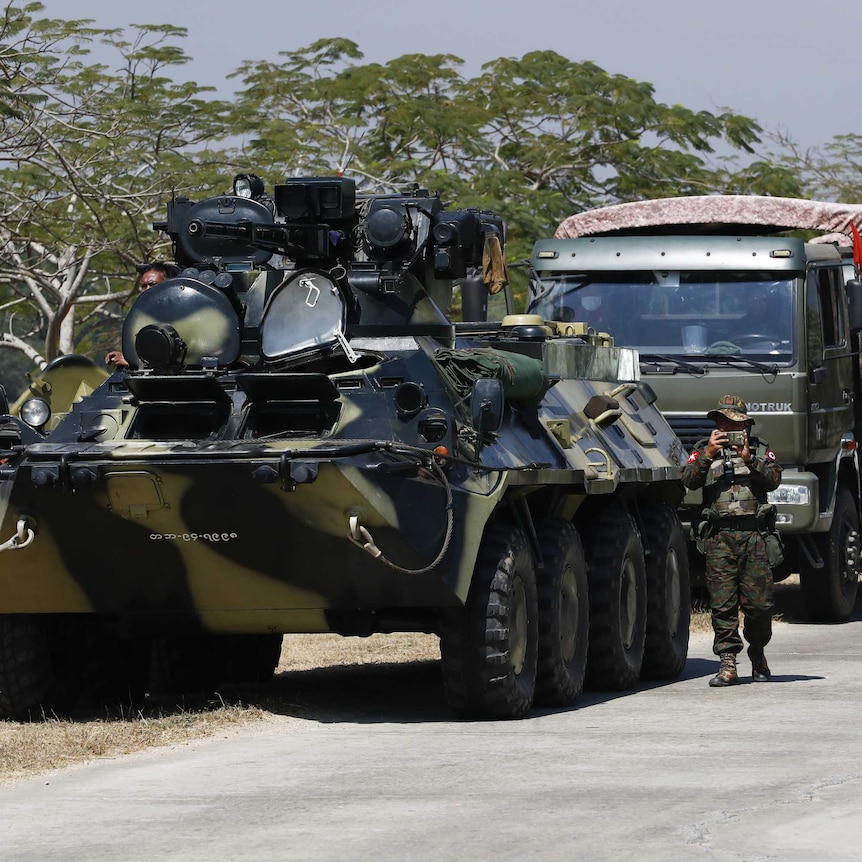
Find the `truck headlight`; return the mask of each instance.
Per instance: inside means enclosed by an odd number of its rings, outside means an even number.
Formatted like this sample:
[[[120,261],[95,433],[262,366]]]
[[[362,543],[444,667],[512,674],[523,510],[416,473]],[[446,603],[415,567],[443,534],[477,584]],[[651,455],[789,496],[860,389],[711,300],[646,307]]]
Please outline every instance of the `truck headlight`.
[[[47,401],[42,398],[36,397],[29,399],[22,404],[19,413],[21,419],[33,428],[40,428],[46,424],[50,418],[51,414],[51,410]]]
[[[789,505],[806,506],[810,504],[810,487],[803,485],[788,485],[782,484],[776,489],[768,493],[768,501],[773,504],[778,505]]]

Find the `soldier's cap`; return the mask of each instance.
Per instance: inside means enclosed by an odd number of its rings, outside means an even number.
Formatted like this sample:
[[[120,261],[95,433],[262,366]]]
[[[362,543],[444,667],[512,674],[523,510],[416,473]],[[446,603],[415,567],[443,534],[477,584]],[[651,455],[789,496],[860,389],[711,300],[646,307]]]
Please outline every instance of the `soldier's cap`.
[[[754,424],[755,420],[747,415],[747,406],[746,402],[737,396],[729,395],[725,395],[720,398],[716,409],[712,410],[707,413],[707,418],[714,420],[719,413],[734,422],[748,422]]]

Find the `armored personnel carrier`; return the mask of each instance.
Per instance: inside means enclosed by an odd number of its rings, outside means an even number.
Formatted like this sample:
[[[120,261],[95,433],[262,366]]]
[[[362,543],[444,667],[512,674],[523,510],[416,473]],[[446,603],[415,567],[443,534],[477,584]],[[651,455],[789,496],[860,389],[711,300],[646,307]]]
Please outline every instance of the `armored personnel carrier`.
[[[585,325],[520,315],[485,321],[489,290],[502,286],[506,225],[490,211],[446,209],[439,197],[419,188],[404,194],[360,196],[349,178],[291,178],[267,195],[257,177],[241,174],[232,195],[170,201],[166,221],[153,226],[169,234],[180,273],[138,296],[123,326],[122,351],[129,364],[72,407],[43,440],[25,439],[6,421],[0,475],[0,714],[20,718],[71,707],[79,693],[102,697],[162,688],[187,689],[273,676],[283,633],[430,632],[440,635],[444,688],[455,713],[480,717],[519,717],[536,704],[568,705],[584,687],[626,689],[641,677],[672,678],[682,670],[688,646],[688,574],[684,537],[675,510],[684,493],[678,477],[684,450],[639,377],[637,353],[588,334]],[[455,287],[461,294],[464,321],[447,317]]]

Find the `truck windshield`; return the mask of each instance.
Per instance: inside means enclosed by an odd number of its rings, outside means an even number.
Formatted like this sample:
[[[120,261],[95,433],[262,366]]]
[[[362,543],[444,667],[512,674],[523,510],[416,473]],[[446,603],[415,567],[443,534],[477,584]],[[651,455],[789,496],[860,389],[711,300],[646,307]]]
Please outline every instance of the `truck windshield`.
[[[643,353],[687,359],[698,356],[738,356],[775,363],[791,362],[794,352],[792,318],[794,282],[792,278],[776,278],[777,273],[747,272],[664,271],[660,272],[540,272],[533,275],[528,313],[538,314],[549,320],[582,321],[597,331],[610,333],[618,345],[637,348]]]

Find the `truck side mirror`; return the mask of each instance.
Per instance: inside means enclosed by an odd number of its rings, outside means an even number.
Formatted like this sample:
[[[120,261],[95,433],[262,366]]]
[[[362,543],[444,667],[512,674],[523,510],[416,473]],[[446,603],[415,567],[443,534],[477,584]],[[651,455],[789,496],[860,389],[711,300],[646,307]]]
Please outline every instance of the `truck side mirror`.
[[[478,378],[473,385],[471,400],[471,421],[480,438],[486,433],[498,431],[502,424],[503,412],[505,402],[502,381],[495,378]]]
[[[0,382],[0,415],[9,415],[9,406],[7,394],[4,385]]]
[[[858,279],[851,279],[846,282],[845,288],[848,301],[849,329],[853,332],[857,332],[862,330],[862,282]]]
[[[820,384],[825,382],[828,377],[828,367],[823,365],[812,369],[809,373],[810,382],[814,384]]]

